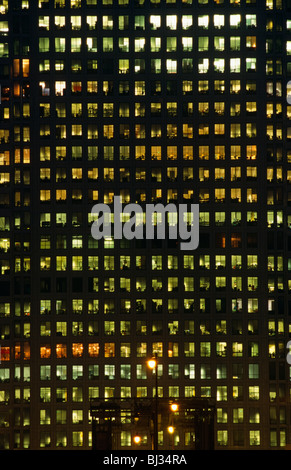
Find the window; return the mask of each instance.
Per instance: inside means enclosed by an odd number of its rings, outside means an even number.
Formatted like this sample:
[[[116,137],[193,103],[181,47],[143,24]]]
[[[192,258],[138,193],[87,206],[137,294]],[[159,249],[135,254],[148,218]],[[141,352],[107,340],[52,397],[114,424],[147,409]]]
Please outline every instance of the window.
[[[39,52],[42,53],[49,52],[50,46],[49,42],[49,38],[47,37],[40,37],[39,40]],[[5,49],[5,45],[3,44],[2,44],[2,49],[3,53]],[[7,54],[8,52],[8,43],[7,45]],[[1,49],[0,47],[0,51],[1,53]]]
[[[81,52],[82,39],[80,38],[71,38],[71,52],[75,53],[76,52]]]

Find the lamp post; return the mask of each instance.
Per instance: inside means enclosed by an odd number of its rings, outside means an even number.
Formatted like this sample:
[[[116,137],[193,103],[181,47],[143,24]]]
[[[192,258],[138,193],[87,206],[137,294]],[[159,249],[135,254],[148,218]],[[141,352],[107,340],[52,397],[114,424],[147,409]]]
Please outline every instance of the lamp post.
[[[169,433],[171,436],[171,441],[172,447],[174,450],[174,435],[175,431],[174,420],[174,414],[178,412],[179,408],[179,404],[175,402],[174,402],[170,404],[170,409],[172,413],[170,417],[170,424],[167,429]]]
[[[150,359],[147,364],[148,364],[148,367],[155,371],[155,408],[153,424],[154,424],[153,446],[153,450],[158,450],[158,366],[157,354],[156,352],[154,358]]]
[[[169,425],[167,429],[169,434],[170,434],[171,438],[171,441],[172,449],[174,449],[174,435],[175,429],[173,425]]]

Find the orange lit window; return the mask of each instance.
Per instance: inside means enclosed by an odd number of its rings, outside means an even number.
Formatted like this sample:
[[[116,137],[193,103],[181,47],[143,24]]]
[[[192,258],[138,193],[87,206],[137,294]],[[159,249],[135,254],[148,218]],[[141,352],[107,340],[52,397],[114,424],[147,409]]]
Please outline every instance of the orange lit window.
[[[57,344],[56,347],[56,357],[59,358],[66,358],[67,356],[67,348],[66,344]]]
[[[15,84],[14,82],[14,96],[20,96],[20,84],[16,82]]]
[[[29,64],[29,59],[23,59],[22,64],[22,69],[23,77],[28,77],[29,75],[29,68],[30,62]]]
[[[83,343],[73,343],[72,346],[72,353],[74,357],[82,357],[83,353]]]
[[[14,157],[14,161],[16,164],[21,163],[21,152],[19,148],[16,148],[15,150]]]
[[[16,343],[15,347],[15,351],[14,355],[15,359],[20,359],[21,355],[21,348],[20,343]]]
[[[23,348],[23,356],[24,360],[29,360],[30,358],[30,346],[28,342],[25,342]]]
[[[51,347],[48,345],[44,345],[46,346],[41,346],[40,349],[40,357],[43,358],[50,358],[51,354]]]
[[[241,246],[242,240],[241,238],[241,234],[235,234],[235,233],[231,235],[231,247],[234,248],[240,248]]]
[[[99,355],[99,343],[91,343],[88,345],[88,349],[89,357],[98,357]]]
[[[216,247],[225,248],[225,243],[226,239],[225,238],[225,234],[223,233],[217,233],[216,236]]]
[[[104,346],[104,357],[115,357],[115,343],[105,343]]]
[[[10,347],[8,346],[3,347],[3,345],[0,350],[0,355],[1,361],[9,361],[10,359]]]
[[[19,75],[20,67],[20,63],[19,59],[14,59],[13,62],[13,73],[14,77],[20,76]]]

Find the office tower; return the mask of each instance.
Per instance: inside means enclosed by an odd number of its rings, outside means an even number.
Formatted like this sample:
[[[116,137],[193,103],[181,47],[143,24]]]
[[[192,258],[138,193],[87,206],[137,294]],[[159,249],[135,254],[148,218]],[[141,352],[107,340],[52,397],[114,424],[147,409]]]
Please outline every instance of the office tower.
[[[91,449],[92,441],[90,406],[96,400],[148,398],[155,397],[154,377],[145,362],[155,354],[158,360],[158,398],[177,401],[191,397],[215,400],[215,449],[280,449],[290,445],[290,367],[286,358],[290,329],[290,251],[291,107],[287,99],[287,84],[291,77],[291,0],[0,0],[1,147],[0,154],[0,317],[1,341],[0,390],[0,447],[4,449],[37,449],[42,448]],[[189,251],[180,249],[179,239],[96,239],[91,235],[93,205],[103,202],[112,208],[114,196],[121,196],[122,204],[199,204],[199,248]],[[189,448],[197,437],[188,432],[173,435],[174,449]],[[134,429],[120,430],[118,448],[131,449]],[[159,430],[159,448],[167,449],[166,431]]]

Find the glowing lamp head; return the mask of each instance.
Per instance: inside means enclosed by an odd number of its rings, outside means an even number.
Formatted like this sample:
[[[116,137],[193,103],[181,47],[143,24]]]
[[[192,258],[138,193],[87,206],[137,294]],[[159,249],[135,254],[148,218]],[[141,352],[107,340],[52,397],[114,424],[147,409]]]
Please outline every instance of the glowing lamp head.
[[[148,362],[148,364],[149,368],[154,369],[156,367],[157,361],[154,359],[150,359]]]
[[[135,444],[140,444],[141,440],[141,437],[139,435],[135,435],[133,439]]]
[[[171,411],[175,412],[178,411],[178,404],[174,403],[172,404],[171,405]]]

